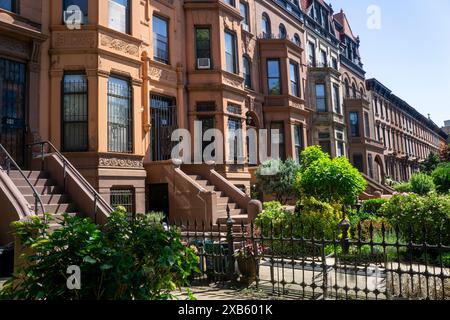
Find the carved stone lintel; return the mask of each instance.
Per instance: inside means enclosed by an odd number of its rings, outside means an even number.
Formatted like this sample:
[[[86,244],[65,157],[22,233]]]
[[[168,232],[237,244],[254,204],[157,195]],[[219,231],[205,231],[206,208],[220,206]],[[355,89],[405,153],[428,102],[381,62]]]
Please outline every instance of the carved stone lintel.
[[[101,44],[102,46],[110,48],[116,51],[119,51],[125,54],[137,57],[139,57],[139,46],[132,44],[126,42],[120,39],[114,39],[113,37],[106,35],[101,35]]]
[[[142,158],[119,158],[115,156],[111,156],[103,155],[99,157],[99,166],[102,167],[109,167],[130,168],[139,169],[144,167],[143,164],[144,159]]]

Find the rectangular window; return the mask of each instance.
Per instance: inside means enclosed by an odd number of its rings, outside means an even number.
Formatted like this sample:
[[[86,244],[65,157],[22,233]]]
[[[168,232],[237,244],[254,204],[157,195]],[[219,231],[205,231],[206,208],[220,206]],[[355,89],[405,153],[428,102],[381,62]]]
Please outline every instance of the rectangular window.
[[[226,67],[226,71],[230,72],[231,73],[237,73],[237,56],[236,49],[237,51],[236,37],[234,33],[227,31],[225,31],[225,49]]]
[[[327,67],[328,63],[327,62],[327,54],[325,50],[320,50],[321,66],[323,67]]]
[[[235,0],[225,0],[225,4],[226,3],[234,7],[235,5]]]
[[[345,150],[344,137],[343,132],[336,132],[337,146],[337,157],[341,157],[345,156]]]
[[[315,89],[316,95],[316,106],[317,112],[327,112],[326,100],[325,85],[326,84],[316,84],[316,91]]]
[[[168,21],[158,16],[153,16],[153,50],[154,60],[167,64],[169,63],[169,49],[168,26]]]
[[[359,116],[358,112],[350,112],[349,115],[350,120],[351,136],[354,137],[360,137],[359,122]]]
[[[315,51],[315,44],[312,42],[308,42],[308,60],[309,66],[315,67],[316,62]]]
[[[302,125],[294,125],[294,141],[295,155],[297,163],[300,163],[301,157],[301,152],[303,151],[304,147],[303,129]]]
[[[211,69],[212,65],[211,64],[212,59],[211,58],[211,31],[209,27],[195,27],[196,48],[197,68],[202,69]]]
[[[281,93],[281,86],[280,65],[280,61],[277,59],[269,59],[271,60],[267,60],[268,86],[269,95],[280,95]]]
[[[136,214],[135,209],[135,196],[134,189],[128,188],[123,188],[125,189],[119,188],[115,188],[110,190],[110,205],[114,208],[121,206],[125,208],[127,216],[131,219],[134,219]]]
[[[0,0],[0,8],[15,13],[19,13],[19,11],[18,0]]]
[[[360,173],[361,172],[364,172],[363,159],[363,155],[361,154],[356,154],[354,155],[353,156],[353,163],[354,167],[358,169]]]
[[[202,122],[202,138],[206,132],[210,129],[214,129],[215,127],[215,117],[213,116],[210,116],[206,117],[199,117],[198,120]],[[215,141],[215,137],[213,137],[211,141],[202,141],[202,155],[203,155],[205,150],[209,145]],[[214,150],[210,156],[215,157],[215,150]],[[207,160],[205,159],[201,158],[205,161]]]
[[[62,150],[65,152],[82,152],[88,150],[88,89],[86,76],[83,74],[67,74],[63,76],[62,119]]]
[[[130,21],[129,14],[129,0],[109,0],[109,28],[124,33],[129,33],[129,19]]]
[[[110,77],[108,81],[108,152],[127,153],[133,153],[132,121],[131,94],[131,89],[128,81],[117,77]]]
[[[331,154],[331,145],[330,141],[320,141],[319,144],[323,152],[328,153],[330,156]]]
[[[369,114],[368,112],[364,112],[365,129],[365,134],[367,138],[370,138],[371,137],[370,130]]]
[[[79,17],[81,20],[81,24],[87,24],[88,22],[88,0],[64,0],[63,6],[63,21],[65,22],[69,22],[74,16],[77,21]],[[81,16],[78,16],[79,13],[75,11],[77,6],[81,12]],[[0,0],[0,5],[1,7],[2,0]]]
[[[242,18],[243,16],[242,25],[244,29],[244,30],[249,31],[249,18],[248,9],[248,5],[246,2],[242,1],[240,1],[240,11]]]
[[[291,90],[291,94],[294,96],[298,97],[300,96],[299,83],[299,68],[297,63],[291,62],[290,65],[290,74]]]
[[[374,179],[374,171],[373,162],[373,158],[371,154],[369,154],[368,157],[368,162],[369,174],[370,178]]]
[[[238,140],[242,138],[242,136],[239,136],[237,131],[241,129],[242,128],[242,124],[240,119],[232,118],[230,117],[228,120],[229,148],[230,152],[229,160],[234,160],[235,162],[239,161],[238,156],[240,153],[243,157],[243,150],[241,150],[242,145],[241,141]]]
[[[333,99],[334,109],[337,114],[341,114],[341,107],[340,92],[340,88],[338,85],[334,84],[333,85]]]
[[[272,122],[271,125],[271,133],[272,135],[272,130],[278,130],[279,138],[279,156],[282,161],[286,160],[285,143],[285,138],[284,123],[282,122]]]
[[[338,62],[336,58],[332,58],[332,67],[337,70],[338,70]]]

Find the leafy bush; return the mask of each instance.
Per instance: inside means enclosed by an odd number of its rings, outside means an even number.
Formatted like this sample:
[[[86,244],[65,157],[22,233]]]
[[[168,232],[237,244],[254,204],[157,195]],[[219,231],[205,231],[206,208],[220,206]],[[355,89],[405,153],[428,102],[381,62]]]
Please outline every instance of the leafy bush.
[[[399,183],[395,185],[393,187],[395,191],[401,193],[405,193],[412,192],[412,188],[410,183],[409,182],[405,182],[403,183]]]
[[[279,237],[281,228],[287,229],[292,220],[292,213],[288,212],[279,201],[273,201],[264,203],[263,207],[263,211],[259,214],[255,220],[255,225],[262,230],[264,236],[268,237],[272,235],[275,237]]]
[[[371,199],[363,202],[361,210],[362,210],[362,212],[373,214],[377,214],[379,213],[381,208],[387,201],[388,200],[382,199]]]
[[[27,264],[6,284],[2,291],[2,297],[15,299],[64,300],[77,300],[81,299],[94,300],[104,299],[109,300],[124,299],[128,300],[167,299],[172,298],[171,293],[178,287],[188,285],[188,275],[198,271],[198,258],[192,250],[182,244],[179,231],[173,229],[166,232],[160,224],[156,224],[146,216],[140,216],[132,222],[128,220],[124,210],[111,214],[103,231],[89,219],[84,219],[65,215],[61,227],[53,232],[49,232],[49,224],[36,217],[30,222],[14,222],[16,233],[25,249],[34,252],[26,257]],[[68,290],[66,285],[67,277],[67,268],[72,265],[79,266],[81,273],[81,290]]]
[[[256,174],[257,182],[263,192],[267,194],[274,194],[277,201],[284,204],[291,198],[295,196],[297,192],[295,182],[295,178],[301,167],[292,159],[289,159],[284,162],[280,160],[269,160],[265,162],[257,169]]]
[[[336,158],[332,160],[326,156],[320,155],[316,147],[311,147],[312,149],[307,148],[302,154],[312,154],[305,162],[306,167],[302,167],[301,172],[297,176],[297,185],[302,194],[306,197],[313,197],[321,201],[331,203],[341,203],[350,205],[355,203],[359,196],[366,188],[367,183],[358,170],[351,165],[347,158],[342,157]]]
[[[410,181],[411,187],[412,192],[416,193],[420,195],[424,195],[429,193],[435,190],[435,186],[432,178],[428,175],[420,173],[415,173],[417,174],[413,174]]]
[[[397,226],[402,234],[409,240],[410,230],[417,241],[425,241],[425,236],[422,230],[426,230],[426,239],[428,243],[435,244],[440,242],[439,233],[441,231],[441,238],[444,243],[450,243],[450,196],[440,196],[435,193],[432,193],[426,196],[420,196],[416,194],[400,195],[402,194],[394,195],[380,210],[393,226]]]
[[[437,191],[443,193],[449,193],[450,191],[450,162],[446,162],[448,163],[443,163],[441,164],[433,171],[432,176],[434,182],[436,186]]]

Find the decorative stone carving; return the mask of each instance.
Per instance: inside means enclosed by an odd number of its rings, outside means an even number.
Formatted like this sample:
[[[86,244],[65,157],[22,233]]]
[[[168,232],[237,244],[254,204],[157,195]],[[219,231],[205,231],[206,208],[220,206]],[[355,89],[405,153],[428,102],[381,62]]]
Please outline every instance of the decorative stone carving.
[[[111,167],[132,168],[143,168],[143,158],[138,159],[134,158],[119,158],[111,156],[112,157],[105,156],[101,156],[99,159],[99,166],[102,167]]]
[[[153,80],[160,81],[162,80],[170,82],[177,82],[177,78],[176,73],[167,71],[153,66],[150,66],[149,71],[149,77]]]
[[[106,35],[101,35],[101,46],[107,47],[117,51],[119,51],[128,55],[139,57],[139,46],[132,44],[126,42],[120,39],[114,39],[113,37]]]
[[[54,48],[77,48],[82,47],[87,48],[96,48],[96,33],[92,32],[79,32],[71,31],[69,32],[58,32],[54,37]]]
[[[223,83],[230,86],[241,89],[243,89],[243,80],[235,79],[232,78],[226,75],[223,75]]]
[[[14,56],[17,56],[25,58],[29,58],[30,54],[30,51],[29,46],[27,43],[23,42],[7,37],[1,36],[0,34],[0,52],[6,52],[4,53],[14,54]]]

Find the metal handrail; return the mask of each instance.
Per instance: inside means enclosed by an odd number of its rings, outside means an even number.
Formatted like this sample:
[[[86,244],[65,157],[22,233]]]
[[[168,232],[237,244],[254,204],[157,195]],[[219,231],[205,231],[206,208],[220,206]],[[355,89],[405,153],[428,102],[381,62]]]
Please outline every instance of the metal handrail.
[[[43,203],[40,195],[37,191],[36,189],[26,176],[20,167],[15,161],[9,153],[3,146],[4,145],[0,144],[0,150],[4,153],[6,154],[6,168],[7,174],[9,177],[11,169],[11,164],[16,168],[25,180],[30,187],[31,187],[35,201],[35,205],[34,210],[35,210],[35,214],[38,215],[39,211],[38,210],[38,206],[40,205],[42,212],[43,216],[46,213],[44,204]]]
[[[82,183],[88,190],[94,198],[94,208],[95,222],[97,222],[97,213],[98,203],[102,204],[110,212],[114,212],[113,208],[105,201],[97,191],[81,174],[63,154],[49,141],[43,141],[26,145],[30,148],[34,146],[40,146],[40,151],[42,159],[41,158],[42,164],[42,168],[44,168],[44,154],[45,156],[44,146],[47,144],[60,159],[63,163],[64,171],[64,191],[66,188],[65,184],[66,182],[66,170],[69,169]]]

